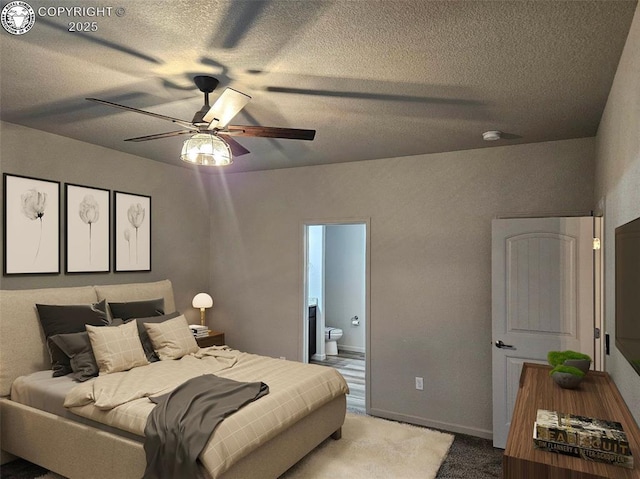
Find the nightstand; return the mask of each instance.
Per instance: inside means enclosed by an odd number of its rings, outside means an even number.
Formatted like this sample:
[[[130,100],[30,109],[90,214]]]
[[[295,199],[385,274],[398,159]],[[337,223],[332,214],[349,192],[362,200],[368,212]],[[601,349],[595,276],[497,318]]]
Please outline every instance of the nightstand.
[[[204,348],[214,346],[221,346],[225,344],[225,340],[224,333],[215,331],[209,331],[209,336],[206,337],[196,338],[197,343],[200,348]]]

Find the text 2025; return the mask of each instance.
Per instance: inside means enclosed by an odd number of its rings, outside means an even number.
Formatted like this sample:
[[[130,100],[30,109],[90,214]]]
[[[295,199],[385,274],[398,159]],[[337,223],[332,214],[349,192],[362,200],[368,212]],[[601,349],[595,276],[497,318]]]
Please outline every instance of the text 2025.
[[[95,32],[98,30],[98,26],[97,22],[68,22],[68,32]]]

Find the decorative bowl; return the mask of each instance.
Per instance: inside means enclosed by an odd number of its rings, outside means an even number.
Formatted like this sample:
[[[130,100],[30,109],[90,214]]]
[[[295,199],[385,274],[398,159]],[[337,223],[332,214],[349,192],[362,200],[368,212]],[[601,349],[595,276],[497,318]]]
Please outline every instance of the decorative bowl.
[[[567,389],[573,389],[578,387],[583,378],[569,373],[561,372],[554,372],[551,376],[554,381],[561,387]]]
[[[591,360],[581,359],[566,359],[563,364],[567,366],[571,366],[575,367],[580,370],[584,373],[587,374],[589,370],[591,364]]]

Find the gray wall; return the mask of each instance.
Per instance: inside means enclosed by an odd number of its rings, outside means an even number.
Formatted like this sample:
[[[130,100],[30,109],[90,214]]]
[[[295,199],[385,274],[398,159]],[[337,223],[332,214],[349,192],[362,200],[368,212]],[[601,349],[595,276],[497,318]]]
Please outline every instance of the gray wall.
[[[152,272],[64,275],[64,213],[61,219],[61,275],[6,276],[1,279],[1,289],[17,289],[153,281],[167,278],[173,281],[177,308],[196,322],[200,316],[191,306],[191,299],[196,293],[208,290],[209,236],[209,206],[202,182],[194,171],[161,163],[1,121],[0,168],[2,172],[53,180],[61,182],[62,210],[64,206],[64,182],[152,196]]]
[[[303,222],[370,218],[370,335],[371,406],[373,414],[488,437],[492,430],[491,353],[491,219],[499,215],[591,211],[593,204],[594,138],[321,166],[234,174],[211,177],[212,235],[211,288],[216,299],[215,318],[231,346],[267,355],[301,359],[302,330]],[[425,391],[415,391],[414,376],[424,376]]]
[[[596,200],[604,216],[605,306],[605,328],[613,340],[615,329],[615,253],[614,232],[616,227],[640,216],[640,9],[640,4],[637,9],[608,100],[596,139],[597,166],[596,171]],[[605,358],[606,370],[610,373],[636,420],[640,425],[640,377],[617,349],[612,339],[611,355]]]

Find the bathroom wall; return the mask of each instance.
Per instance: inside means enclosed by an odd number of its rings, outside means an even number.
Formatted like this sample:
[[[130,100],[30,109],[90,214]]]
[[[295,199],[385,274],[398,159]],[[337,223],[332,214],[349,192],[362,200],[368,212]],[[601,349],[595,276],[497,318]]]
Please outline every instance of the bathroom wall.
[[[313,298],[317,299],[318,308],[323,304],[324,298],[324,225],[311,225],[308,230],[308,294],[309,298]]]
[[[343,336],[338,343],[339,349],[365,353],[365,254],[366,228],[364,224],[344,225],[327,225],[325,231],[325,291],[326,325],[342,329]],[[359,317],[359,325],[353,325],[351,319],[355,316]]]

